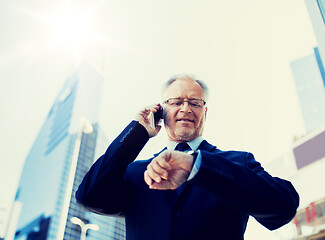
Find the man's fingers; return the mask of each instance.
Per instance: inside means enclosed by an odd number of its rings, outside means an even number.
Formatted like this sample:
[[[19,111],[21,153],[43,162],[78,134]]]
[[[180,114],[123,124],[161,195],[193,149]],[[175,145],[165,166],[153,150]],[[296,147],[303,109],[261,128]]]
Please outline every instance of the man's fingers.
[[[162,179],[160,174],[156,172],[153,168],[152,164],[149,164],[147,167],[147,171],[150,178],[156,182],[159,182],[157,183],[161,182]]]
[[[163,127],[160,125],[156,125],[156,128],[155,129],[158,134],[161,129]]]
[[[168,181],[164,180],[163,181],[159,183],[155,182],[154,182],[150,185],[149,186],[150,189],[161,190],[165,190],[176,189],[175,185]]]
[[[151,124],[150,113],[154,113],[158,111],[158,110],[161,106],[160,104],[157,104],[149,106],[145,108],[144,108],[137,113],[134,119],[134,120],[139,122],[147,131],[149,135],[149,138],[153,137],[157,135],[161,128],[161,126],[157,127],[152,127]]]
[[[155,158],[156,162],[158,163],[161,168],[168,170],[172,169],[171,168],[170,164],[166,161],[165,155],[159,155],[159,156]]]
[[[167,170],[169,169],[169,164],[166,163],[163,159],[159,161],[158,161],[159,159],[158,157],[158,159],[154,159],[150,164],[153,169],[156,173],[160,175],[161,178],[166,179],[168,178],[168,174]]]
[[[151,108],[152,111],[155,112],[156,112],[162,107],[161,104],[158,103],[158,104],[153,105]]]
[[[151,189],[158,189],[160,190],[169,189],[169,183],[168,185],[167,181],[163,180],[163,181],[159,183],[155,182],[151,179],[147,170],[144,173],[144,179],[146,183],[149,187]]]
[[[150,178],[147,169],[144,173],[144,179],[148,186],[149,185],[150,186],[153,182],[151,178]]]

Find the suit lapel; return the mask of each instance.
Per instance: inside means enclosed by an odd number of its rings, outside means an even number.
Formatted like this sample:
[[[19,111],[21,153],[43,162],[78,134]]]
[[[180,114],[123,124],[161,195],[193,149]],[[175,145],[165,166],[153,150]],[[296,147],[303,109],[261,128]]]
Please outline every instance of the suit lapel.
[[[198,149],[201,150],[210,152],[214,150],[215,148],[216,150],[216,146],[214,146],[210,144],[205,140],[203,140],[199,146]]]

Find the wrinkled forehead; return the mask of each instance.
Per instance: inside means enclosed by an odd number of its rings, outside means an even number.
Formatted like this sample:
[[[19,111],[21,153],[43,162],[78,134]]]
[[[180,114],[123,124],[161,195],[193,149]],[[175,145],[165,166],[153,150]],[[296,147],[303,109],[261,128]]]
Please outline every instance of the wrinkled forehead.
[[[202,88],[197,82],[192,79],[188,78],[182,78],[176,80],[172,83],[165,89],[163,93],[163,97],[165,100],[171,98],[189,98],[201,99],[205,100],[204,92]]]

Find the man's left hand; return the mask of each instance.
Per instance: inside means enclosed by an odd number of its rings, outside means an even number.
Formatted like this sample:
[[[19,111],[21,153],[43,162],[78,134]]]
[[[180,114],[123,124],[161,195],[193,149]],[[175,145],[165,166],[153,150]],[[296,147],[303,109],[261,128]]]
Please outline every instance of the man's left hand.
[[[164,151],[151,161],[151,162],[147,167],[147,169],[144,173],[144,181],[148,184],[150,189],[166,190],[171,189],[176,189],[182,184],[186,181],[192,169],[194,161],[194,157],[191,155],[184,152],[167,150]]]

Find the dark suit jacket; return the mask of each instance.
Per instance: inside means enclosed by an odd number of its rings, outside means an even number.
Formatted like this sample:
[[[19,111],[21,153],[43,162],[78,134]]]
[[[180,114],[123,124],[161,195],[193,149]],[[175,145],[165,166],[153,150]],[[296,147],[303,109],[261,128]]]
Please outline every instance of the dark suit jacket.
[[[180,196],[175,190],[151,190],[144,181],[144,172],[151,159],[143,161],[134,161],[141,150],[149,139],[148,134],[144,127],[134,120],[123,131],[112,143],[108,148],[105,154],[96,161],[84,178],[76,194],[77,201],[92,211],[103,214],[125,216],[127,240],[170,240],[206,239],[239,240],[243,238],[249,215],[253,216],[260,223],[271,230],[275,229],[289,222],[294,216],[299,203],[299,197],[291,183],[285,180],[269,175],[255,159],[251,153],[234,151],[221,151],[204,140],[199,147],[202,157],[202,164],[196,176],[188,182]]]

